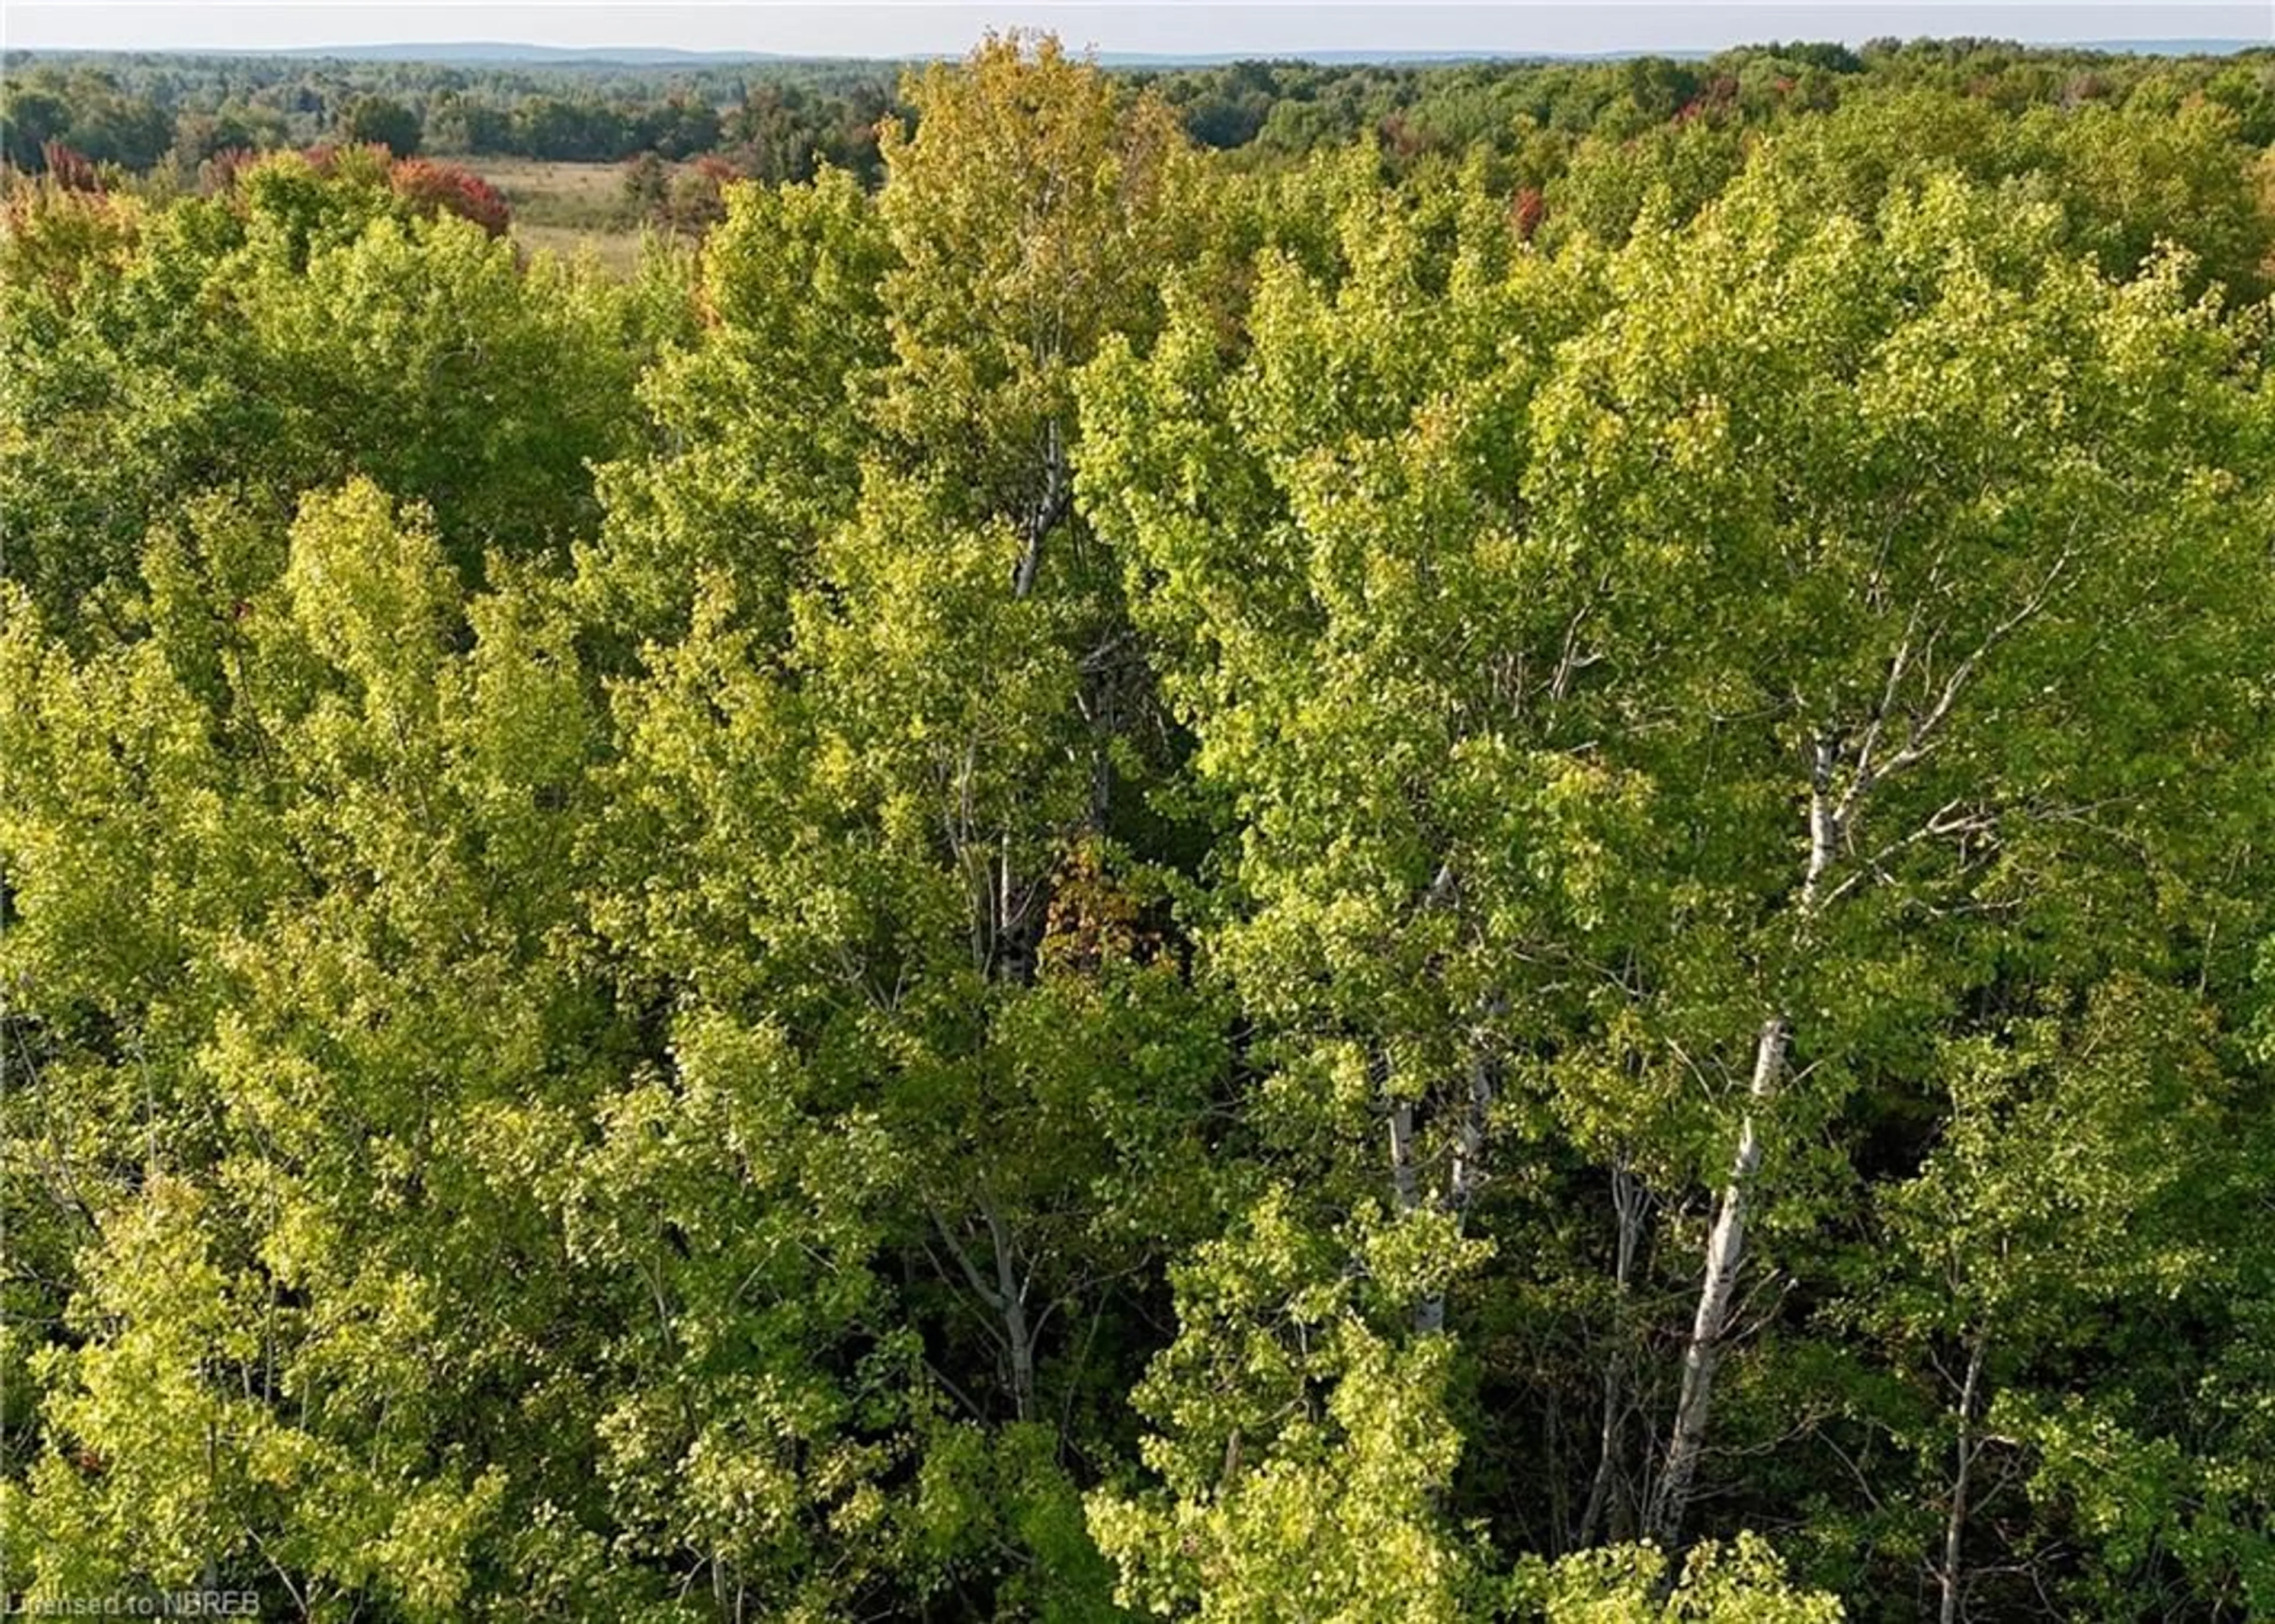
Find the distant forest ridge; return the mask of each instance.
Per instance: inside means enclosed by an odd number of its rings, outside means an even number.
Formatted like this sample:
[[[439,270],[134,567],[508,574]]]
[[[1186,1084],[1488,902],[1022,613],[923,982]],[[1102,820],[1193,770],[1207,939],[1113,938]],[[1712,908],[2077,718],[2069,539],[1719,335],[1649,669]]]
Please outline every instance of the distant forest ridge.
[[[828,168],[847,170],[866,188],[881,183],[881,126],[921,117],[907,90],[913,62],[726,56],[648,48],[585,52],[507,43],[427,44],[229,56],[162,52],[14,54],[0,91],[0,165],[23,175],[66,172],[171,194],[223,187],[247,155],[373,145],[421,168],[416,185],[469,201],[474,218],[546,229],[699,232],[725,214],[724,189],[735,181],[805,182]],[[1369,140],[1393,176],[1448,156],[1484,155],[1512,191],[1535,193],[1570,218],[1601,178],[1624,196],[1630,145],[1674,142],[1699,155],[1833,112],[1924,94],[1964,119],[2035,115],[2065,124],[2084,110],[2163,120],[2199,101],[2253,152],[2275,144],[2275,49],[2224,41],[2136,47],[2042,47],[1966,39],[1764,43],[1711,54],[1460,60],[1423,56],[1219,60],[1097,57],[1122,91],[1158,97],[1193,143],[1267,169]],[[506,173],[519,160],[544,165],[625,166],[621,178],[597,172],[526,178]],[[439,158],[480,175],[434,172]]]
[[[343,142],[385,144],[397,156],[512,156],[552,162],[624,162],[652,154],[668,163],[713,156],[738,177],[804,180],[822,162],[878,179],[875,126],[883,117],[912,117],[902,79],[912,61],[737,55],[633,47],[579,50],[501,42],[341,47],[326,52],[10,52],[0,93],[0,159],[22,172],[42,172],[48,146],[139,176],[163,169],[185,185],[217,155]],[[1771,42],[1712,53],[1463,58],[1439,54],[1327,53],[1267,58],[1099,57],[1095,61],[1162,97],[1196,142],[1220,150],[1253,147],[1259,160],[1289,159],[1372,132],[1402,157],[1484,147],[1502,155],[1592,135],[1624,141],[1667,122],[1773,125],[1890,90],[1934,89],[2011,111],[2203,95],[2233,112],[2247,140],[2275,138],[2266,46],[2230,40],[2049,47],[1955,38],[1842,43]]]
[[[184,48],[140,52],[74,49],[11,49],[0,57],[9,64],[155,57],[195,61],[257,58],[416,64],[524,64],[548,66],[656,66],[765,63],[799,65],[920,62],[953,59],[949,52],[850,56],[751,49],[698,49],[648,46],[566,47],[503,42],[413,42],[272,48],[232,51]],[[1420,65],[1481,63],[1616,62],[1654,57],[1682,61],[1706,61],[1719,53],[1704,49],[1569,51],[1482,49],[1435,50],[1356,49],[1198,52],[1096,52],[1093,58],[1107,68],[1208,67],[1251,61],[1320,64]],[[2063,41],[2036,49],[2162,57],[2226,56],[2275,48],[2275,41],[2237,38]]]

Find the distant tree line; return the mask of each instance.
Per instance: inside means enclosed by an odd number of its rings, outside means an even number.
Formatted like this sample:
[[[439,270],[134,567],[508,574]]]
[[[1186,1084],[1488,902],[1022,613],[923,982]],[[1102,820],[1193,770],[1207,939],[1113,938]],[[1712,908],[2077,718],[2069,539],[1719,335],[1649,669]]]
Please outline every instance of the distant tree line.
[[[42,172],[50,146],[138,176],[166,171],[185,182],[218,154],[338,142],[382,144],[397,156],[514,157],[580,162],[714,161],[722,173],[774,183],[807,179],[822,166],[848,170],[870,187],[881,181],[876,128],[888,115],[912,121],[898,63],[828,61],[721,64],[457,64],[264,57],[11,53],[0,96],[0,160],[21,172]],[[1267,165],[1375,138],[1394,170],[1432,154],[1486,152],[1532,187],[1630,142],[1674,144],[1727,171],[1737,132],[1772,128],[1857,102],[1932,94],[2007,117],[2037,109],[2173,114],[2185,105],[2216,110],[2245,144],[2275,143],[2275,50],[2171,58],[2030,48],[1991,40],[1888,41],[1863,45],[1771,42],[1694,60],[1496,61],[1447,64],[1319,64],[1259,60],[1192,68],[1123,70],[1113,75],[1157,95],[1194,143]]]
[[[397,155],[512,156],[564,162],[621,162],[649,152],[676,162],[717,151],[762,178],[810,176],[817,159],[876,177],[876,124],[896,107],[897,64],[808,63],[670,71],[610,66],[550,69],[127,54],[39,55],[11,54],[5,87],[0,89],[0,157],[21,172],[43,172],[47,147],[57,143],[91,162],[140,175],[168,170],[186,177],[218,154],[343,142],[382,144]]]

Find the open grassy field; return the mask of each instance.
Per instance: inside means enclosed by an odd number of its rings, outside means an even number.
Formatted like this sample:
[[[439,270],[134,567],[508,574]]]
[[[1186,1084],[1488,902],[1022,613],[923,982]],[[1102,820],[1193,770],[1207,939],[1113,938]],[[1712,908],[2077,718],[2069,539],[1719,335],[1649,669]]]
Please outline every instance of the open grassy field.
[[[517,217],[534,225],[571,226],[607,230],[635,230],[638,208],[625,189],[624,164],[558,162],[506,157],[486,157],[472,160],[470,165],[505,195]]]
[[[514,238],[529,248],[572,254],[588,246],[616,274],[628,274],[637,261],[642,230],[638,208],[625,190],[624,165],[491,157],[472,161],[471,166],[504,195],[512,210]]]
[[[617,230],[525,223],[518,219],[511,229],[512,238],[531,252],[551,252],[569,259],[588,250],[594,253],[609,272],[618,277],[629,277],[638,266],[643,238],[639,227]]]

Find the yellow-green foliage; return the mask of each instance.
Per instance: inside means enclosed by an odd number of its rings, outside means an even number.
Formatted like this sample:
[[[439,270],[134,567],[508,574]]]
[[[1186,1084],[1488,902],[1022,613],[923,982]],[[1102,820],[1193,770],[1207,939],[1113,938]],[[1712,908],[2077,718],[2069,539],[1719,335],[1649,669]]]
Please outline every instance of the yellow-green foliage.
[[[2268,1247],[2274,453],[2251,172],[2275,110],[2250,60],[2099,86],[1916,47],[1871,77],[1840,48],[1447,78],[1401,102],[1394,76],[1267,108],[1277,67],[1226,69],[1215,106],[1014,35],[910,79],[876,189],[848,172],[731,187],[706,240],[620,283],[406,206],[372,154],[269,157],[172,199],[79,193],[70,166],[10,202],[0,306],[0,1593],[30,1608],[218,1589],[307,1620],[1114,1620],[1310,1624],[2275,1616],[2275,1256]],[[1248,121],[1256,147],[1226,158],[1186,138]],[[9,93],[10,153],[42,103]]]

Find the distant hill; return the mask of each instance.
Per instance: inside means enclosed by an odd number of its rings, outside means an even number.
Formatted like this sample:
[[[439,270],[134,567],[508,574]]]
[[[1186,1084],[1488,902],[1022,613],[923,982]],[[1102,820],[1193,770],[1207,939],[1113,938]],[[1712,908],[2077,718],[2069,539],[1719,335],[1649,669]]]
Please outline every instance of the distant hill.
[[[2143,56],[2222,56],[2245,51],[2275,49],[2275,40],[2196,39],[2186,40],[2096,41],[2078,42],[2073,49]]]
[[[656,47],[558,47],[505,42],[412,42],[230,50],[182,49],[147,54],[182,56],[282,57],[333,61],[535,65],[694,66],[747,63],[835,62],[857,58],[752,50],[696,50]],[[1205,67],[1258,59],[1341,65],[1381,63],[1420,65],[1479,61],[1614,59],[1647,54],[1631,51],[1599,53],[1480,51],[1345,50],[1197,53],[1100,52],[1100,64],[1121,67]],[[928,60],[929,53],[914,53],[906,58],[884,55],[864,60]],[[33,54],[87,56],[110,53],[52,49]],[[1712,53],[1697,51],[1674,54],[1702,57]]]
[[[8,51],[10,58],[135,55],[208,57],[276,57],[354,62],[545,66],[694,67],[752,63],[776,64],[928,60],[930,54],[852,57],[757,50],[697,50],[648,46],[560,47],[510,42],[408,42],[228,50],[185,49],[151,52],[118,52],[56,48]],[[1649,56],[1689,61],[1710,59],[1717,51],[1693,49],[1591,52],[1481,50],[1411,51],[1354,49],[1196,53],[1100,52],[1098,60],[1106,66],[1127,69],[1208,68],[1248,60],[1310,63],[1329,67],[1374,64],[1421,66],[1472,62],[1618,61]],[[2275,39],[2178,39],[2171,40],[2103,40],[2040,43],[2033,49],[2087,50],[2135,56],[2222,56],[2253,50],[2275,50]]]
[[[735,50],[692,50],[658,47],[567,48],[503,42],[454,42],[426,43],[412,42],[265,49],[210,54],[301,57],[351,61],[494,64],[658,65],[795,60],[791,54]]]

